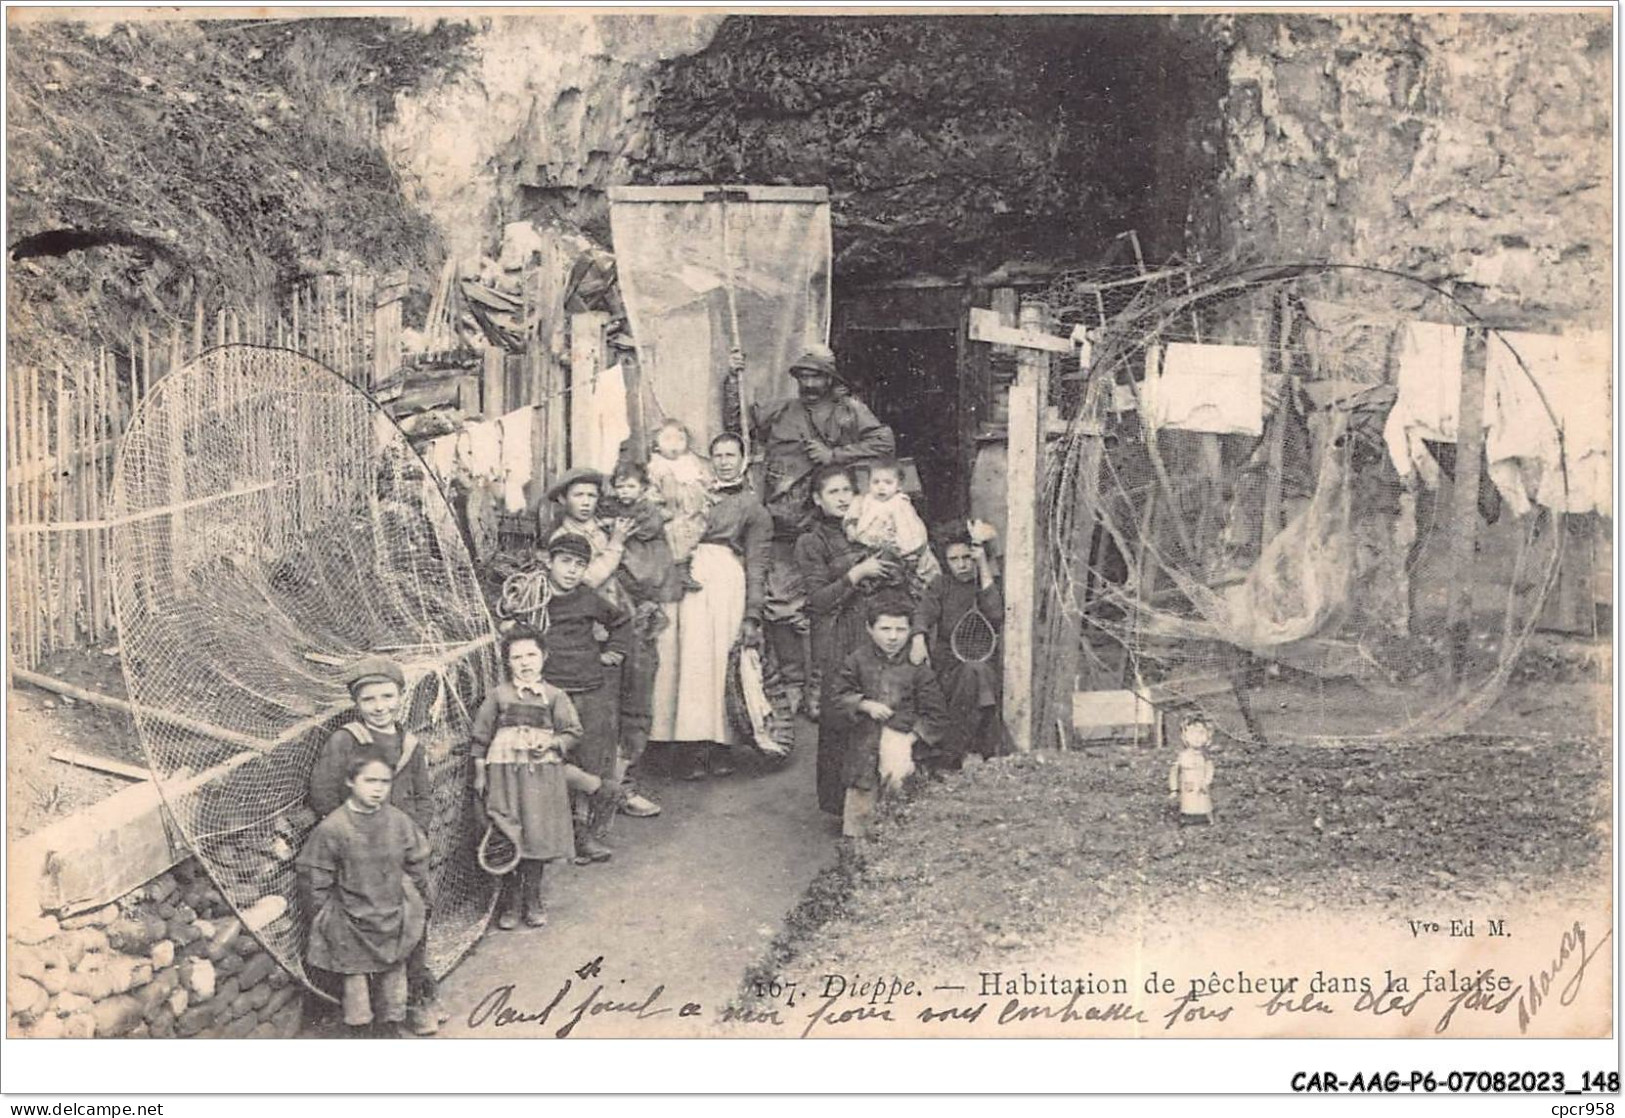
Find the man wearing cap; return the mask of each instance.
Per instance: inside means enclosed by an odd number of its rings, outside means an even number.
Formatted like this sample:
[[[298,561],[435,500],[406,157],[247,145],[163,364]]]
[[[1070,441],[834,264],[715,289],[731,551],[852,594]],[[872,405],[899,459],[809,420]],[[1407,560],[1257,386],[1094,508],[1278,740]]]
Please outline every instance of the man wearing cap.
[[[787,682],[798,689],[806,679],[804,636],[809,630],[800,593],[800,575],[794,559],[794,544],[811,519],[811,479],[816,469],[827,464],[858,465],[895,454],[895,436],[851,390],[837,372],[834,352],[825,346],[813,346],[792,362],[788,371],[798,386],[796,396],[768,406],[755,417],[755,439],[764,463],[764,502],[773,519],[774,533],[763,617]],[[816,695],[805,697],[809,711],[816,703]],[[743,363],[737,352],[732,358],[736,369]]]
[[[366,754],[383,760],[394,773],[389,799],[392,804],[406,813],[426,835],[433,835],[434,801],[426,755],[413,736],[397,722],[404,697],[404,674],[400,666],[384,656],[367,656],[355,663],[343,677],[358,715],[331,733],[319,751],[309,779],[309,803],[320,820],[345,803],[350,791],[346,783],[351,759]],[[409,988],[408,1028],[421,1036],[437,1033],[440,1021],[434,1005],[436,986],[421,944],[406,959]]]

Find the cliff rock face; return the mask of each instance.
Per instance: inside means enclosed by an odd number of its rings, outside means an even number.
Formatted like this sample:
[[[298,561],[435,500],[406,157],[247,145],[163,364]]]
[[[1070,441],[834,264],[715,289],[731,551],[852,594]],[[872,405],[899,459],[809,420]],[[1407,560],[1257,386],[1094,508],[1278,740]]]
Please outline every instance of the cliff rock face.
[[[987,269],[1011,259],[1089,261],[1126,229],[1137,228],[1150,256],[1180,253],[1190,198],[1214,170],[1216,148],[1202,143],[1205,129],[1217,123],[1223,86],[1219,51],[1192,20],[1133,16],[824,17],[729,17],[707,50],[662,67],[648,154],[636,167],[640,182],[728,182],[827,184],[831,188],[837,275],[852,277]]]
[[[1568,12],[1288,15],[1226,17],[1213,21],[1215,37],[1229,44],[1228,94],[1224,106],[1226,161],[1213,230],[1224,245],[1261,260],[1323,259],[1389,267],[1430,280],[1457,283],[1457,293],[1506,323],[1605,325],[1611,304],[1611,42],[1607,12]]]
[[[646,122],[653,92],[652,71],[661,60],[704,48],[721,17],[665,13],[657,15],[596,15],[560,12],[483,20],[470,45],[476,60],[457,76],[429,92],[401,96],[385,133],[386,148],[418,202],[433,215],[451,252],[461,257],[498,251],[495,240],[505,224],[528,220],[545,224],[550,219],[594,231],[608,243],[604,186],[631,181],[629,165],[640,157],[647,140]]]

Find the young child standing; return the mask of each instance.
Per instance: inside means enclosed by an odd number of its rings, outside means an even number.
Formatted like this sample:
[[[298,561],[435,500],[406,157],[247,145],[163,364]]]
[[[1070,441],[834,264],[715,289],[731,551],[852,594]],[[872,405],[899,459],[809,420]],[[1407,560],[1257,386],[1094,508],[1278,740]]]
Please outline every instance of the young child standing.
[[[915,632],[909,652],[913,663],[931,662],[948,705],[950,727],[939,746],[922,757],[929,768],[959,770],[967,753],[975,752],[985,757],[1007,753],[1006,732],[1001,718],[1002,692],[1001,663],[998,652],[1004,612],[1002,594],[988,549],[997,537],[991,525],[978,521],[944,526],[939,537],[946,573],[919,598],[914,615]]]
[[[364,753],[353,757],[346,766],[347,799],[316,826],[297,858],[297,869],[313,915],[306,955],[311,965],[341,975],[343,1022],[355,1033],[376,1022],[388,1026],[405,1020],[407,995],[407,958],[425,936],[429,840],[407,814],[388,802],[393,778],[392,766],[376,755]]]
[[[827,696],[836,714],[850,726],[843,770],[845,793],[842,834],[850,838],[868,835],[875,807],[881,794],[899,791],[913,768],[913,749],[917,742],[930,746],[940,741],[947,724],[946,704],[930,665],[913,663],[906,652],[911,632],[910,604],[899,596],[880,595],[866,607],[868,642],[846,656]]]
[[[883,458],[870,464],[867,491],[854,499],[843,520],[848,539],[887,559],[901,559],[911,595],[915,597],[941,575],[941,567],[929,546],[929,533],[907,494],[902,492],[902,467],[895,459]]]
[[[570,764],[568,759],[582,738],[582,726],[569,695],[543,679],[548,656],[543,637],[532,629],[517,628],[503,637],[502,656],[509,678],[484,698],[472,724],[474,788],[491,823],[515,848],[517,872],[505,872],[496,925],[506,931],[518,926],[522,908],[524,922],[532,928],[546,925],[543,878],[545,863],[573,855],[575,847],[569,792],[575,789],[595,797],[594,810],[614,810],[614,786]]]
[[[360,756],[378,756],[392,769],[389,802],[406,813],[427,835],[434,820],[433,793],[426,756],[413,735],[398,724],[404,697],[405,676],[399,664],[382,656],[368,656],[355,663],[343,677],[356,709],[356,716],[330,735],[319,751],[309,779],[309,801],[319,820],[328,816],[349,799],[348,775],[351,763]],[[436,981],[429,970],[421,941],[406,961],[410,992],[407,1028],[417,1036],[437,1033],[441,1019],[436,1006]]]
[[[573,533],[560,533],[548,544],[548,577],[552,593],[546,608],[548,650],[542,678],[567,693],[578,714],[583,731],[577,755],[580,767],[599,779],[619,786],[619,691],[617,670],[627,656],[628,616],[582,581],[593,556],[590,542]],[[594,816],[584,809],[579,816],[576,842],[578,864],[608,860],[612,852],[602,841],[612,816]]]

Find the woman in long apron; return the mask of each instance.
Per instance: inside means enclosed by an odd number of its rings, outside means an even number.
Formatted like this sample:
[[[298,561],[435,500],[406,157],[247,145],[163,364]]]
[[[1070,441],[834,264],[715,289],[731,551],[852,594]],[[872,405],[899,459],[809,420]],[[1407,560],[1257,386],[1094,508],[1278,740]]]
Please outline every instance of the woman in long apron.
[[[761,614],[772,533],[771,515],[746,485],[744,447],[738,435],[722,434],[710,444],[711,465],[717,479],[715,499],[707,515],[705,531],[692,556],[691,576],[700,588],[667,606],[672,622],[659,636],[659,666],[655,680],[650,741],[674,743],[685,748],[680,770],[689,780],[732,772],[725,755],[736,739],[726,714],[726,676],[730,652],[736,642],[755,643],[761,638]]]

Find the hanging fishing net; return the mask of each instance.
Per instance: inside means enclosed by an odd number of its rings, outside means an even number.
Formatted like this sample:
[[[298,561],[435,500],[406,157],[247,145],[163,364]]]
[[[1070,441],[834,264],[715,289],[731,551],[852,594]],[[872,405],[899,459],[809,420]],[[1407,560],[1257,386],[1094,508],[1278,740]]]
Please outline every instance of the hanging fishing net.
[[[1370,269],[1327,266],[1260,268],[1204,277],[1184,273],[1110,290],[1065,276],[1045,294],[1061,332],[1082,325],[1091,339],[1085,360],[1055,357],[1051,397],[1068,419],[1067,435],[1049,444],[1041,511],[1046,531],[1040,625],[1039,727],[1065,741],[1074,691],[1132,689],[1165,705],[1198,707],[1234,738],[1256,741],[1414,740],[1462,732],[1496,703],[1557,575],[1564,537],[1561,514],[1609,513],[1608,342],[1605,335],[1483,334],[1465,306],[1422,283]],[[1475,491],[1457,500],[1459,409],[1467,367],[1483,369],[1483,451]]]
[[[659,416],[678,418],[688,426],[700,451],[723,429],[739,432],[741,410],[789,397],[795,389],[786,374],[790,362],[813,344],[826,344],[830,325],[831,233],[828,193],[821,188],[702,187],[660,188],[611,188],[611,224],[618,278],[636,345],[644,386]],[[745,376],[737,383],[723,377],[731,347],[745,353]]]
[[[391,419],[370,399],[321,365],[292,351],[230,345],[211,351],[153,386],[122,440],[114,476],[113,566],[124,670],[139,732],[155,778],[179,829],[229,903],[286,969],[301,976],[306,925],[292,861],[316,819],[306,801],[310,769],[321,743],[354,714],[342,677],[348,666],[372,651],[395,658],[407,676],[401,723],[416,735],[429,763],[434,795],[428,961],[435,973],[447,971],[481,933],[493,899],[492,880],[477,868],[475,847],[482,829],[469,788],[467,754],[471,712],[497,674],[493,628],[463,539],[442,491]]]

